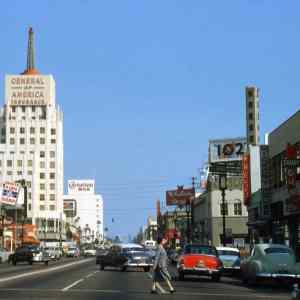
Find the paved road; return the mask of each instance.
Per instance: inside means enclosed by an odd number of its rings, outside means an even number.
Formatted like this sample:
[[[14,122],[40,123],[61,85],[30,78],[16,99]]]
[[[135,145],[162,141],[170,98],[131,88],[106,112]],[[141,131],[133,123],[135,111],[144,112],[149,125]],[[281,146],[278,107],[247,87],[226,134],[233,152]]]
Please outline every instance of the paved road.
[[[151,285],[151,274],[140,271],[133,271],[121,272],[115,269],[107,269],[101,272],[92,257],[88,259],[73,259],[65,260],[55,263],[51,263],[48,267],[43,265],[36,265],[30,266],[25,264],[16,266],[0,265],[0,300],[11,299],[33,300],[54,299],[82,299],[86,300],[93,299],[151,299],[160,298],[160,295],[153,295],[149,293]],[[177,281],[173,281],[177,292],[171,295],[166,292],[167,288],[162,285],[158,292],[163,295],[163,299],[171,299],[208,300],[212,299],[221,300],[257,300],[281,300],[290,299],[290,291],[286,288],[275,286],[267,288],[263,287],[250,288],[242,285],[238,279],[224,278],[218,283],[212,282],[204,278],[190,278],[183,282]]]

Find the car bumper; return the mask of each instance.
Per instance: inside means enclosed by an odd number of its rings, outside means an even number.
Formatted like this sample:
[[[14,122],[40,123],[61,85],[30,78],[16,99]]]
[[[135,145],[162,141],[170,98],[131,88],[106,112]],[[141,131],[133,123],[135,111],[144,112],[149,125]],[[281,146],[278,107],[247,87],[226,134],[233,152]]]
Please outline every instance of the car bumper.
[[[184,268],[180,267],[182,268],[178,268],[178,272],[183,272],[185,274],[205,275],[221,274],[221,269],[212,269],[200,267],[186,268],[186,267]]]
[[[128,263],[128,262],[124,264],[124,266],[129,267],[152,267],[153,265],[154,264],[144,263]]]
[[[50,257],[44,258],[46,257],[33,257],[32,260],[34,262],[45,262],[50,260]]]
[[[236,266],[234,267],[223,267],[223,270],[226,271],[239,271],[240,270],[240,266]]]
[[[300,279],[300,274],[296,274],[282,273],[260,273],[256,274],[256,277],[261,278],[268,278],[273,279],[271,278],[282,279]]]

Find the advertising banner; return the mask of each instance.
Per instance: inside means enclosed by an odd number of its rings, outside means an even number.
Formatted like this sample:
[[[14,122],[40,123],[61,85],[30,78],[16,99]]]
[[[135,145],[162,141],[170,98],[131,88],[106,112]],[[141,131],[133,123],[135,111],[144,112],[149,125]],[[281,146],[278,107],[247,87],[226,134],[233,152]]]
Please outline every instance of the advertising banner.
[[[195,194],[195,189],[193,188],[188,188],[184,189],[183,186],[179,186],[176,190],[167,191],[166,194],[166,204],[167,206],[171,205],[184,206],[191,202],[194,198]]]
[[[247,154],[243,156],[242,166],[243,174],[243,187],[244,201],[244,205],[249,205],[250,203],[251,195],[250,176],[250,156],[251,155]]]
[[[247,144],[246,138],[231,138],[233,139],[228,139],[210,140],[209,143],[209,162],[211,163],[223,161],[238,160],[242,160],[242,158],[245,152],[246,152]]]
[[[14,182],[4,182],[4,183],[0,185],[0,203],[8,205],[16,205],[17,200],[18,196],[18,187],[16,183]]]

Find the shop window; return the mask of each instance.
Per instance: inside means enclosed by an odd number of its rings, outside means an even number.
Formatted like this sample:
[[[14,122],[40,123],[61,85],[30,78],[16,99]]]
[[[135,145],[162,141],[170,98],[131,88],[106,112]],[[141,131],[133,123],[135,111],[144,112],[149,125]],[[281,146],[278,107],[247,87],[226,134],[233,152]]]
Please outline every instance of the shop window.
[[[239,216],[243,215],[242,214],[242,206],[241,202],[236,202],[238,203],[234,203],[234,215]]]

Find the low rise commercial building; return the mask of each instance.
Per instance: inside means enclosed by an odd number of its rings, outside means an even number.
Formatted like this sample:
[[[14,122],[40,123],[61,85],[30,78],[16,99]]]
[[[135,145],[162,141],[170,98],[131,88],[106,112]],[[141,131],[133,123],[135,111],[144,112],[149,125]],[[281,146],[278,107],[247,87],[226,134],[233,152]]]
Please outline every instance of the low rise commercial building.
[[[210,176],[210,177],[206,191],[194,200],[194,223],[193,228],[195,240],[201,243],[207,244],[211,244],[215,246],[220,246],[223,242],[223,232],[222,197],[218,182],[217,176]],[[246,206],[242,202],[243,197],[242,186],[242,180],[238,177],[230,177],[227,184],[228,188],[225,195],[225,241],[226,245],[243,247],[249,244],[247,223],[248,219],[248,214]]]

